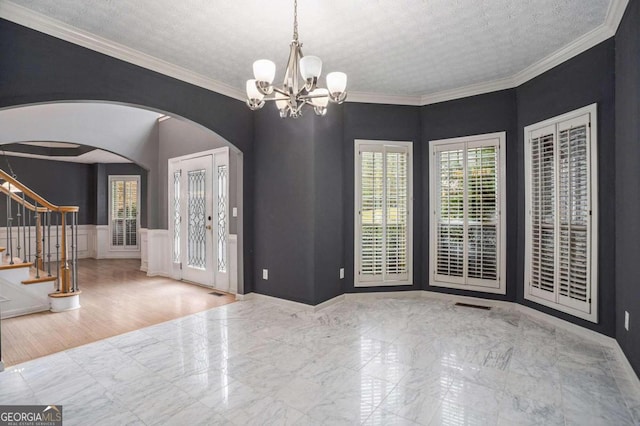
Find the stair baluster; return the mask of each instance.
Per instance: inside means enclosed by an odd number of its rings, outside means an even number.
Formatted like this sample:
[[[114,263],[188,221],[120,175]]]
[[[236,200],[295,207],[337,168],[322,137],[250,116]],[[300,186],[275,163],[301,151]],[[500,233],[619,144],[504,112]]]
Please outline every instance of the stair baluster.
[[[48,245],[47,252],[48,250],[47,259],[47,272],[49,277],[51,277],[51,223],[51,212],[50,210],[46,212],[47,220],[47,224],[48,228],[47,235],[47,247]]]
[[[33,254],[31,250],[31,226],[32,216],[30,212],[28,215],[28,243],[27,262],[32,261],[33,257]],[[24,197],[24,192],[23,194],[23,199]]]
[[[41,230],[40,225],[40,216],[38,212],[38,204],[36,200],[35,205],[35,212],[34,216],[35,222],[35,234],[36,244],[35,263],[36,279],[40,278],[39,270],[40,272],[40,263],[41,243],[41,239],[40,234]]]
[[[56,271],[60,271],[60,250],[59,231],[60,219],[61,213],[58,212],[56,219]],[[56,282],[56,291],[60,292],[60,278],[59,273]]]
[[[17,233],[17,246],[16,244],[17,256],[18,258],[22,259],[21,254],[21,239],[20,235],[21,219],[21,215],[20,204],[16,204],[17,213],[16,211],[17,223],[16,231]]]
[[[26,263],[28,262],[27,249],[27,230],[26,223],[27,217],[25,203],[25,195],[23,191],[22,194],[22,213],[23,235],[23,262]]]
[[[8,255],[10,260],[9,264],[12,265],[14,264],[13,257],[13,250],[12,227],[12,221],[13,223],[11,204],[11,185],[9,182],[9,194],[7,200],[7,219],[8,241],[7,249],[8,251]]]

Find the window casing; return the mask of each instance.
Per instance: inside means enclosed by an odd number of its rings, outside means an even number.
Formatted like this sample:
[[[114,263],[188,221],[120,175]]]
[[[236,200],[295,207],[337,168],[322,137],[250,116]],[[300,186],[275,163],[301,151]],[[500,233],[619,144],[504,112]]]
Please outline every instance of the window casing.
[[[112,250],[139,250],[139,236],[140,176],[109,176],[109,210],[110,246]]]
[[[433,141],[429,142],[430,170],[430,272],[429,285],[434,286],[506,294],[505,277],[505,177],[505,132]]]
[[[597,321],[597,104],[593,105],[526,127],[524,132],[525,150],[525,184],[526,216],[525,270],[524,282],[526,299],[533,301],[593,322]]]
[[[412,142],[399,142],[355,140],[355,264],[354,285],[359,287],[378,286],[409,285],[413,283],[412,269],[413,259],[412,223],[413,219]]]

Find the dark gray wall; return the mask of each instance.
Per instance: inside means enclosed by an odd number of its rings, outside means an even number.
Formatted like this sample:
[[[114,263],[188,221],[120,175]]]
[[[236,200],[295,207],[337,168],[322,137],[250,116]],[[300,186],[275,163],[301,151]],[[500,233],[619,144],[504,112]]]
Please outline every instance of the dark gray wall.
[[[310,304],[317,304],[343,293],[339,270],[345,264],[342,249],[344,236],[342,227],[343,203],[342,108],[333,104],[325,117],[318,117],[310,110],[302,118],[281,120],[272,104],[256,114],[255,227],[255,271],[256,275],[255,290],[260,293]],[[262,280],[262,269],[269,269],[269,280]]]
[[[517,232],[519,221],[516,204],[509,201],[517,199],[517,176],[524,171],[518,167],[518,151],[516,93],[515,89],[511,89],[421,107],[422,147],[421,167],[423,171],[422,176],[422,184],[425,189],[420,195],[424,213],[422,218],[424,262],[417,263],[422,269],[425,290],[493,299],[514,301],[516,296]],[[429,286],[429,252],[430,248],[429,221],[429,141],[504,131],[506,132],[506,244],[506,287],[507,291],[506,295],[500,295]]]
[[[304,116],[297,119],[280,119],[274,106],[270,104],[255,114],[255,202],[254,206],[255,236],[255,274],[254,292],[310,304],[315,304],[314,229],[315,208],[314,183],[314,131],[315,115],[309,111]],[[269,269],[268,281],[262,279],[262,269]]]
[[[78,220],[79,224],[94,224],[96,204],[95,179],[93,165],[18,157],[8,157],[11,167],[16,175],[18,180],[53,204],[61,206],[79,206]],[[6,219],[6,197],[0,197],[0,223],[4,224]],[[10,173],[6,158],[0,158],[0,168]]]
[[[640,227],[638,219],[640,215],[640,1],[631,0],[616,35],[616,103],[615,202],[616,243],[615,247],[616,259],[615,277],[616,289],[616,338],[636,372],[640,375],[640,282],[638,266],[640,258]],[[630,331],[624,329],[624,311],[630,312]]]
[[[343,107],[338,105],[331,105],[325,117],[319,118],[314,116],[314,201],[315,225],[314,234],[315,238],[314,256],[315,280],[314,297],[315,303],[320,303],[344,293],[343,282],[339,277],[339,269],[344,266],[343,243],[344,239],[343,220],[344,209],[343,146],[342,136],[343,132]]]
[[[147,170],[133,163],[100,163],[94,165],[95,181],[96,206],[95,210],[96,214],[95,221],[95,225],[108,225],[109,213],[109,206],[108,202],[109,198],[109,176],[114,175],[136,175],[140,176],[140,228],[147,228],[147,201],[148,197],[147,182]]]
[[[244,183],[253,182],[253,114],[243,102],[222,95],[116,59],[26,28],[0,18],[0,108],[42,102],[51,102],[69,100],[90,100],[118,102],[150,108],[194,121],[216,132],[242,151],[244,155]],[[252,205],[253,197],[252,186],[248,185],[244,190],[244,208],[245,292],[251,291],[253,278],[252,256],[253,230]],[[158,184],[155,167],[151,167],[148,177],[149,188],[156,188]],[[157,228],[155,210],[151,210],[149,227]]]
[[[422,207],[419,201],[422,197],[422,169],[421,160],[422,156],[420,124],[420,108],[408,106],[348,103],[344,107],[344,137],[343,147],[344,167],[344,232],[345,274],[344,287],[346,292],[362,292],[416,290],[421,289],[422,237]],[[413,142],[413,177],[414,187],[413,194],[414,198],[413,235],[413,284],[409,286],[377,287],[354,287],[354,224],[355,202],[354,198],[355,178],[354,143],[356,139],[396,141],[408,141]]]
[[[524,275],[524,256],[525,230],[524,226],[518,226],[517,268],[517,302],[610,336],[615,335],[615,218],[614,212],[615,198],[615,115],[614,109],[615,83],[614,78],[615,56],[615,41],[611,38],[545,73],[531,80],[517,88],[518,119],[517,168],[524,171],[523,138],[524,127],[541,121],[594,103],[598,103],[598,214],[598,280],[599,294],[598,311],[599,320],[597,324],[582,320],[524,299],[523,279]],[[520,224],[524,224],[524,173],[518,173],[518,198],[511,198],[512,202],[517,200]]]

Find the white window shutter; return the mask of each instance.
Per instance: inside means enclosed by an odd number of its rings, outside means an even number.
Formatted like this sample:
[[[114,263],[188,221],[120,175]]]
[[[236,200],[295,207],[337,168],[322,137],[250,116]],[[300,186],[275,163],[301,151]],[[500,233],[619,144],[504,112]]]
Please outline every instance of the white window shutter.
[[[430,227],[435,239],[432,249],[430,285],[498,293],[505,293],[504,283],[501,279],[503,244],[503,219],[501,213],[503,202],[502,196],[504,159],[500,150],[505,137],[504,133],[481,135],[430,142],[430,149],[432,157],[430,166],[432,178],[430,200],[433,207]]]
[[[356,242],[356,285],[396,285],[411,284],[411,159],[410,144],[405,142],[393,142],[361,143],[356,140]]]
[[[440,151],[436,154],[438,167],[437,172],[439,179],[436,190],[440,200],[437,206],[437,232],[436,273],[438,281],[464,283],[465,279],[464,272],[465,233],[464,212],[464,194],[465,190],[464,179],[465,169],[464,146],[449,146],[446,150]]]
[[[594,213],[597,209],[593,202],[596,191],[595,140],[596,104],[525,128],[526,203],[528,211],[526,237],[526,245],[525,298],[597,323],[597,254],[595,250],[596,235]]]
[[[555,129],[553,125],[537,132],[531,139],[530,147],[531,153],[531,194],[532,198],[531,217],[532,226],[531,228],[532,258],[530,282],[532,294],[548,300],[555,300],[557,294],[555,275],[556,268],[555,223],[555,184],[556,179],[555,152]]]

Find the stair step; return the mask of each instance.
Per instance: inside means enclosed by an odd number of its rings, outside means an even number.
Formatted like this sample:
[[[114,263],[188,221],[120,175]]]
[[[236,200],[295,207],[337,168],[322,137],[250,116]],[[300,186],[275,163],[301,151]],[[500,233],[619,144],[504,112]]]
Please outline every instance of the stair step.
[[[57,276],[48,276],[46,272],[42,271],[41,270],[40,276],[41,274],[40,278],[36,278],[34,277],[27,280],[23,280],[22,283],[26,285],[31,284],[36,284],[40,283],[53,281],[57,280]]]
[[[51,297],[56,298],[60,298],[69,297],[81,294],[81,291],[79,290],[75,292],[61,293],[52,293],[48,295]]]
[[[24,263],[4,264],[0,264],[0,270],[4,270],[22,268],[28,268],[34,265],[33,264],[32,262],[24,262]]]

